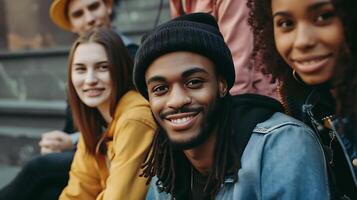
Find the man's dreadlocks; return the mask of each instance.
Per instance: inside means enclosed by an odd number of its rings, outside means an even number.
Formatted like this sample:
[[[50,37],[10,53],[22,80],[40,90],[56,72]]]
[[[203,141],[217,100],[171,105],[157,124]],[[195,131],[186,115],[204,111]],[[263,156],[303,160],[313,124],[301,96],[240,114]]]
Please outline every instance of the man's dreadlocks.
[[[231,95],[227,95],[220,101],[223,112],[219,112],[217,126],[217,138],[214,153],[214,160],[211,172],[209,174],[204,190],[209,193],[212,199],[218,192],[221,185],[224,181],[225,176],[228,174],[233,175],[236,182],[238,178],[237,173],[240,167],[240,159],[237,152],[233,133],[231,126],[232,121],[230,116],[231,112],[232,99]],[[178,185],[182,180],[182,176],[178,176],[178,174],[184,174],[181,172],[187,168],[177,166],[182,163],[180,158],[184,157],[182,150],[179,151],[173,147],[168,138],[161,128],[159,128],[152,144],[152,151],[147,160],[143,166],[143,176],[148,178],[148,183],[150,182],[152,177],[156,175],[159,180],[155,183],[166,192],[171,194],[174,198],[176,195],[178,190],[183,187]]]

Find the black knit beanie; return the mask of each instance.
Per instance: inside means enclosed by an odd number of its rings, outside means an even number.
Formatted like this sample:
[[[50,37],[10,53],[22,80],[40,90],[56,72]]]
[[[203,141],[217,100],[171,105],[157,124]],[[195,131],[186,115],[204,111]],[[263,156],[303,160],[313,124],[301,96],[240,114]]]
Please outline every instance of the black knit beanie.
[[[220,32],[216,20],[211,15],[204,13],[194,13],[182,16],[181,16],[159,26],[150,32],[142,38],[142,44],[139,48],[135,58],[135,62],[133,75],[134,83],[138,91],[147,99],[148,99],[147,89],[145,79],[145,73],[149,65],[156,59],[161,56],[172,52],[181,51],[186,51],[196,53],[206,57],[213,61],[216,67],[216,71],[226,79],[228,87],[228,91],[233,85],[235,79],[234,66],[231,53]]]

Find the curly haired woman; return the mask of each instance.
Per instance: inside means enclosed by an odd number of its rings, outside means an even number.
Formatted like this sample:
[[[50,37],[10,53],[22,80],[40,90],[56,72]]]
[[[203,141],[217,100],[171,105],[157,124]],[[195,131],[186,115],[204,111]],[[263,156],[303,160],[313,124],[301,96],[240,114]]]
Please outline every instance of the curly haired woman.
[[[321,142],[325,148],[326,160],[330,167],[329,172],[331,193],[335,197],[349,197],[357,200],[357,183],[356,179],[357,165],[357,128],[356,124],[357,120],[357,79],[356,75],[357,65],[357,29],[353,26],[357,25],[357,1],[350,0],[248,0],[248,6],[251,10],[249,21],[254,33],[254,51],[253,56],[263,65],[267,65],[268,70],[279,82],[279,93],[286,112],[310,125],[320,137]]]

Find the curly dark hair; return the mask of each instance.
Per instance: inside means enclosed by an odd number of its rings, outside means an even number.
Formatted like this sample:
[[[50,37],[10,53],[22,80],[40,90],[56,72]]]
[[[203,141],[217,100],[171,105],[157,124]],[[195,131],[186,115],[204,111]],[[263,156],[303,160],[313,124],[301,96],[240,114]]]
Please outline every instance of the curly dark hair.
[[[336,67],[335,75],[331,81],[336,89],[337,93],[336,99],[338,107],[336,112],[341,116],[350,116],[353,121],[357,123],[357,107],[355,102],[357,102],[357,79],[356,75],[357,67],[357,11],[357,0],[331,0],[336,10],[337,15],[342,21],[344,27],[345,41],[345,47],[342,51],[339,61],[339,67]],[[292,74],[292,69],[283,59],[278,52],[275,45],[274,36],[272,11],[271,6],[272,0],[248,0],[247,5],[250,10],[248,23],[250,24],[254,37],[254,46],[252,56],[255,59],[258,66],[265,65],[267,72],[272,74],[274,79],[278,79],[282,82],[284,87],[284,81],[289,79]]]

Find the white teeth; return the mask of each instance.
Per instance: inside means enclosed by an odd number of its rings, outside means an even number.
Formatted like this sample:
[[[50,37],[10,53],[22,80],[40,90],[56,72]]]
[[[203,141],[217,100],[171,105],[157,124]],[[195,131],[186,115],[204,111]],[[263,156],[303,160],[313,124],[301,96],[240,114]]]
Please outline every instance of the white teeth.
[[[93,88],[91,89],[85,89],[84,92],[93,92],[102,91],[102,89],[97,88]]]
[[[188,121],[192,118],[193,118],[191,115],[190,117],[186,117],[177,119],[172,119],[171,122],[176,124],[180,124],[184,123]]]
[[[295,61],[298,63],[302,65],[311,65],[321,61],[322,60],[324,59],[318,58],[320,59],[316,59],[307,61]]]

